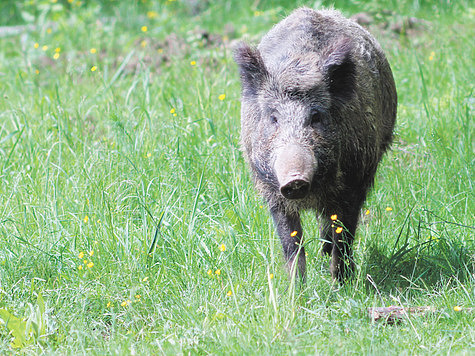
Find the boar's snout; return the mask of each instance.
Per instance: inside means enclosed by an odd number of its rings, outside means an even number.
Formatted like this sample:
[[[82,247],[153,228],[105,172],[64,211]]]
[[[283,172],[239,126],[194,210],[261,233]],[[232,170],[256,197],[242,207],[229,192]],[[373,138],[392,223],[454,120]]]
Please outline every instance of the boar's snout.
[[[279,185],[280,193],[287,199],[303,199],[308,195],[310,188],[316,165],[316,161],[311,150],[297,145],[287,145],[279,150],[276,156],[274,167]]]
[[[310,189],[310,182],[304,179],[299,179],[297,178],[280,187],[281,194],[288,199],[301,199],[306,197]]]

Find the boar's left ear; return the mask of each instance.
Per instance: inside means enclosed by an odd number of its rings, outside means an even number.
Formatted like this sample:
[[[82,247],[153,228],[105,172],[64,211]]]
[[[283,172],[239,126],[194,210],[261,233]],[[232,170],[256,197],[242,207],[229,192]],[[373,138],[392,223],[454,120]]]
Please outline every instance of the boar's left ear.
[[[242,85],[242,89],[243,95],[248,96],[255,95],[268,73],[258,49],[251,47],[245,43],[241,42],[234,50],[234,58],[239,67],[240,74]]]
[[[341,103],[343,103],[351,99],[355,93],[356,78],[355,80],[356,66],[351,54],[353,46],[349,38],[345,38],[337,42],[328,46],[326,50],[327,56],[323,64],[324,71],[332,98]]]

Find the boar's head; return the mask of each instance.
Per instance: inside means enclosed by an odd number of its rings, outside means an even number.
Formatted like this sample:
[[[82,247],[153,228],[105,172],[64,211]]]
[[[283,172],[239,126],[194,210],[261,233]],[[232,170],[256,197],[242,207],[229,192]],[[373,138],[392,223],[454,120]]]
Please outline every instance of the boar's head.
[[[352,58],[352,47],[349,40],[344,38],[332,44],[328,44],[322,49],[300,53],[278,52],[277,58],[272,58],[272,54],[266,53],[265,60],[257,48],[253,48],[243,43],[235,50],[234,56],[239,68],[242,85],[242,144],[246,157],[252,168],[256,180],[262,182],[285,198],[291,200],[301,200],[328,184],[338,175],[342,141],[341,131],[345,129],[345,119],[341,114],[346,106],[350,105],[355,95],[355,75],[356,65]]]

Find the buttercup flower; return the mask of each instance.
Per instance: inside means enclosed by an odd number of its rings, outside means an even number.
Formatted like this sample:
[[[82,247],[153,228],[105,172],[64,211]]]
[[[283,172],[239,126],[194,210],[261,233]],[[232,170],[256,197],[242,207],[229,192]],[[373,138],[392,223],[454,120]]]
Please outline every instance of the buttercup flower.
[[[290,236],[293,237],[295,237],[296,236],[298,232],[296,231],[292,231],[294,232],[291,232]]]
[[[225,252],[226,251],[226,247],[224,243],[223,242],[220,246],[219,244],[219,249],[221,252]]]
[[[332,216],[330,217],[332,221],[336,221],[338,217],[337,218],[337,214],[332,214],[334,215],[330,215]]]
[[[158,15],[158,13],[154,11],[148,11],[147,13],[147,17],[151,19],[156,18]]]
[[[335,231],[338,235],[339,234],[343,231],[343,228],[341,227],[337,227]]]
[[[127,306],[131,304],[131,300],[128,299],[128,300],[123,301],[121,304],[122,308],[123,307]]]
[[[224,94],[220,94],[222,95],[219,95],[218,99],[222,101],[225,100],[226,95]]]

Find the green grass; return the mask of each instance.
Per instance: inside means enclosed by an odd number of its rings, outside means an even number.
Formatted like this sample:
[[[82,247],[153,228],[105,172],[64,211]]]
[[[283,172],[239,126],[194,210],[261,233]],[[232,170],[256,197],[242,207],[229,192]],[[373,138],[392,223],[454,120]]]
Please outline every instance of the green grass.
[[[475,302],[474,135],[474,64],[475,10],[471,1],[336,1],[336,6],[348,15],[368,10],[375,17],[370,29],[383,45],[392,66],[400,98],[395,144],[380,166],[375,187],[365,204],[355,246],[358,270],[356,278],[342,288],[332,283],[326,258],[319,256],[318,225],[310,213],[303,216],[309,257],[307,285],[294,291],[283,268],[282,252],[266,207],[255,193],[239,148],[239,81],[231,50],[232,41],[244,37],[253,43],[296,5],[285,0],[202,2],[197,10],[185,1],[86,1],[80,5],[40,0],[21,3],[5,0],[0,7],[0,25],[37,25],[36,29],[0,38],[0,319],[8,313],[28,320],[35,327],[19,347],[28,354],[190,354],[472,354],[475,349],[474,310]],[[433,306],[438,312],[393,325],[370,322],[366,311],[370,306]],[[389,28],[411,15],[425,20],[399,35]],[[0,321],[0,353],[9,353],[14,335]],[[298,2],[312,7],[315,2]],[[95,264],[90,269],[82,260]]]

